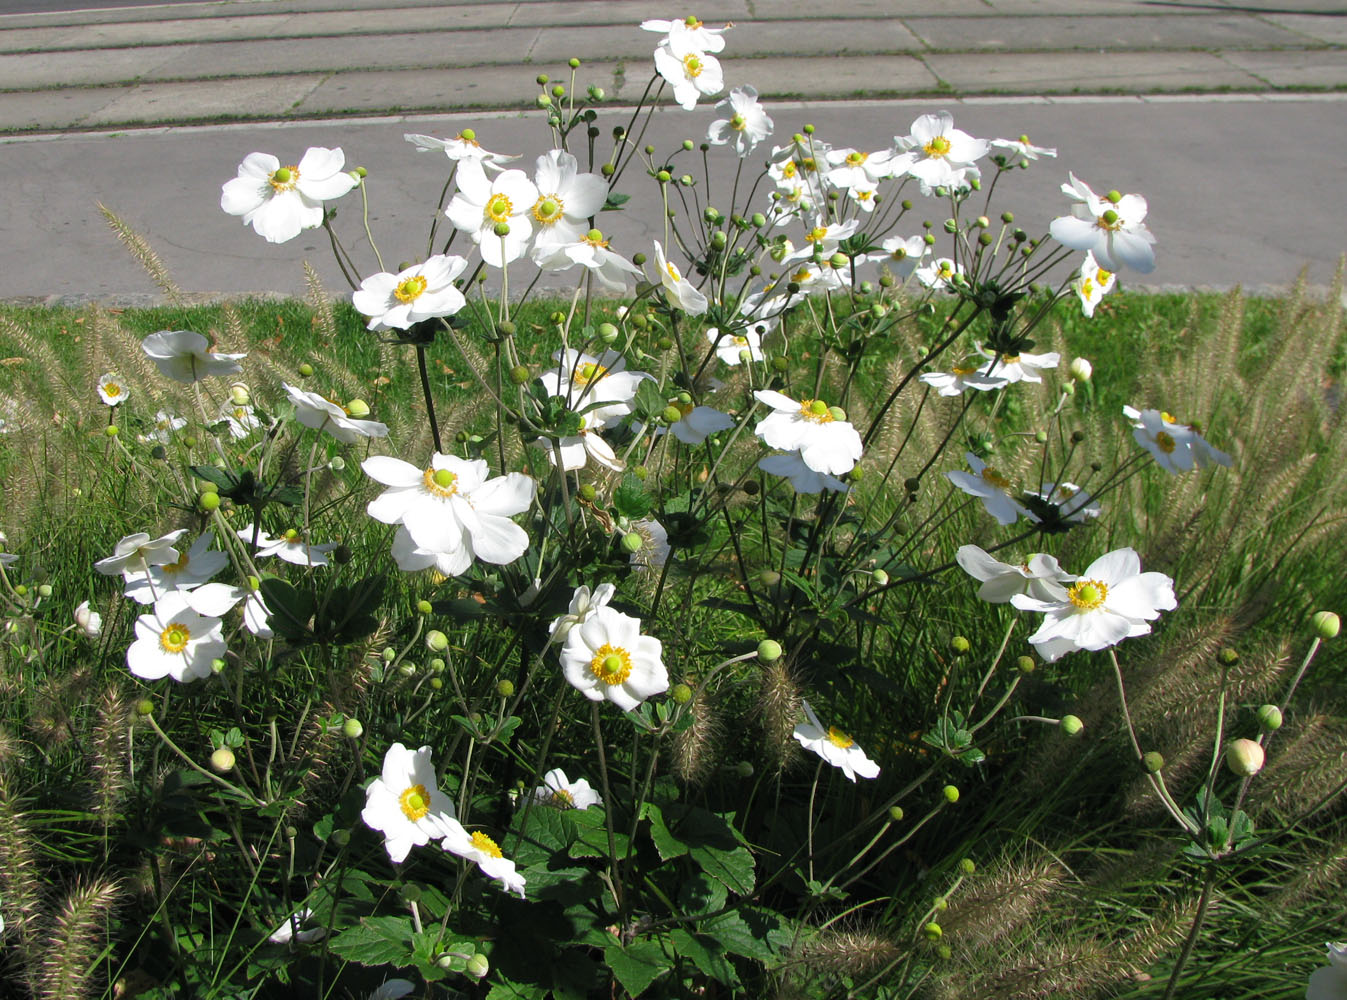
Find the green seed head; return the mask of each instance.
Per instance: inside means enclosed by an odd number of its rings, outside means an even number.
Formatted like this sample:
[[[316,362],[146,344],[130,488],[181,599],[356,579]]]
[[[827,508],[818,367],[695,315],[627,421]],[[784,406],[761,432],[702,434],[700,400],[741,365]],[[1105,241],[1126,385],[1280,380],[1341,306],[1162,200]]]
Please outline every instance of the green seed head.
[[[778,641],[771,639],[765,639],[759,643],[757,653],[759,660],[765,663],[770,663],[780,659],[783,654],[783,649],[781,645]]]
[[[686,684],[681,683],[674,686],[671,692],[674,701],[679,704],[686,704],[692,700],[693,694],[692,689]]]
[[[515,693],[515,686],[512,681],[505,679],[501,679],[496,686],[497,694],[502,697],[509,698]]]
[[[942,795],[947,802],[952,804],[958,802],[960,795],[959,789],[955,785],[949,784],[942,787]]]
[[[446,650],[449,644],[447,636],[441,630],[430,630],[425,637],[425,643],[428,649],[433,652],[442,652]]]
[[[1149,751],[1143,755],[1142,763],[1145,769],[1148,773],[1158,773],[1164,768],[1165,761],[1162,755],[1156,751]]]
[[[1078,735],[1083,731],[1084,725],[1081,719],[1074,715],[1065,715],[1060,721],[1060,727],[1063,733],[1068,736],[1073,737]]]
[[[1329,640],[1335,638],[1340,632],[1340,619],[1337,614],[1329,611],[1321,611],[1314,614],[1311,619],[1312,627],[1316,636],[1322,640]]]
[[[349,717],[342,723],[342,732],[344,737],[354,740],[358,739],[362,736],[364,731],[362,723],[358,719]]]

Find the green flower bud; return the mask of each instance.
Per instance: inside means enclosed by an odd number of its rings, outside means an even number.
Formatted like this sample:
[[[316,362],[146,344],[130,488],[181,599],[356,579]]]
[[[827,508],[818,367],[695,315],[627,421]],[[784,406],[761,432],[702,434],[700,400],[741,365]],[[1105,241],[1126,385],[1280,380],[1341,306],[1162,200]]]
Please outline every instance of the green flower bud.
[[[476,978],[480,979],[486,976],[490,969],[489,961],[486,955],[480,952],[475,954],[468,960],[465,971]]]
[[[657,348],[661,350],[669,350],[674,346],[674,342],[672,338],[666,336],[662,336],[656,342]]]
[[[143,717],[152,715],[154,711],[154,702],[148,698],[144,698],[137,701],[135,705],[135,711],[138,716]]]
[[[600,173],[605,177],[612,177],[615,172],[615,166],[611,163],[606,163],[601,164]]]
[[[679,704],[686,704],[692,700],[693,694],[692,689],[686,684],[681,683],[676,685],[672,688],[671,694],[675,702]]]
[[[37,587],[38,596],[42,598],[50,598],[53,592],[51,585],[43,584]]]
[[[1073,359],[1069,366],[1069,372],[1072,378],[1080,382],[1088,382],[1092,375],[1092,365],[1087,359],[1080,357]]]
[[[949,645],[953,656],[960,657],[967,654],[971,648],[971,643],[966,637],[959,635],[951,638]]]
[[[449,644],[447,636],[441,630],[431,630],[426,633],[425,640],[426,647],[432,652],[442,652],[446,650]]]
[[[805,135],[813,135],[815,131],[815,125],[806,123],[803,127],[803,131]]]
[[[213,511],[219,508],[221,500],[217,492],[212,491],[201,494],[198,499],[198,505],[204,511]]]
[[[550,107],[552,103],[550,96],[545,93],[539,94],[535,100],[535,103],[538,107],[543,108]]]
[[[1257,716],[1261,729],[1265,732],[1272,732],[1277,730],[1283,725],[1283,714],[1277,706],[1270,704],[1264,704],[1257,711]]]
[[[1062,732],[1066,735],[1072,737],[1078,736],[1083,731],[1084,725],[1082,721],[1078,716],[1072,715],[1065,715],[1061,719],[1059,724]]]
[[[597,493],[595,486],[587,483],[580,486],[578,492],[579,498],[585,502],[591,503],[595,500]]]
[[[772,570],[763,570],[758,575],[759,581],[765,586],[771,587],[775,586],[780,582],[781,576],[779,572]]]
[[[768,663],[774,662],[779,659],[783,654],[783,650],[781,644],[775,640],[769,639],[765,639],[759,643],[757,651],[758,658],[761,662]]]
[[[643,465],[633,466],[631,470],[638,480],[643,481],[647,479],[649,472],[647,468]]]
[[[1023,674],[1030,674],[1034,672],[1036,668],[1036,661],[1030,655],[1021,655],[1016,661],[1017,669]]]
[[[1014,222],[1014,214],[1008,211],[1001,214],[1000,218],[1003,223],[1008,225]]]
[[[629,554],[634,554],[640,551],[644,542],[637,532],[629,532],[623,536],[620,543],[623,551]]]
[[[1224,647],[1217,653],[1217,661],[1223,666],[1229,667],[1237,664],[1240,660],[1240,656],[1237,650],[1231,647]]]
[[[944,896],[938,897],[933,901],[933,908],[935,912],[945,912],[948,908],[948,901]]]
[[[226,669],[227,665],[226,661],[221,658],[214,658],[211,663],[211,671],[216,674],[222,673]]]
[[[610,322],[605,322],[598,325],[596,332],[598,336],[604,343],[609,344],[614,342],[618,339],[620,332],[617,326]]]
[[[110,438],[115,438],[120,432],[118,426],[114,424],[111,424],[104,428],[104,435]]]
[[[670,405],[662,411],[661,416],[665,422],[670,424],[675,423],[682,419],[682,412],[678,407]]]
[[[191,435],[185,435],[182,439],[184,446],[189,449],[194,448],[197,444],[197,440],[195,436]]]
[[[843,422],[847,421],[847,413],[841,406],[828,406],[826,412],[831,416],[834,421]]]
[[[573,69],[579,68],[581,64],[581,60],[575,57],[571,57],[568,61],[568,66]]]
[[[536,78],[536,83],[540,86],[544,86],[550,82],[550,77],[546,74],[539,74]]]
[[[886,586],[890,580],[889,574],[884,569],[874,569],[871,574],[871,579],[874,584],[881,587]]]
[[[508,222],[497,222],[493,227],[493,231],[496,236],[503,238],[508,236],[511,230]]]
[[[422,599],[416,602],[416,610],[418,614],[427,615],[431,613],[433,609],[431,603],[423,599]]]
[[[844,254],[840,252],[835,252],[830,257],[828,262],[832,269],[837,270],[841,270],[847,267],[849,263],[849,258]]]
[[[1148,773],[1157,773],[1161,771],[1165,765],[1165,761],[1162,755],[1156,751],[1149,751],[1144,754],[1142,760],[1143,766]]]
[[[522,385],[530,380],[531,374],[527,366],[522,365],[518,365],[511,368],[509,375],[511,383],[517,385]]]
[[[943,936],[943,931],[939,924],[934,922],[928,922],[922,929],[922,934],[928,940],[934,942],[939,940]]]
[[[1044,430],[1039,430],[1035,432],[1034,437],[1035,442],[1039,444],[1045,444],[1048,440],[1048,433]]]
[[[958,230],[958,225],[956,219],[948,219],[943,224],[944,231],[949,234],[955,234]]]
[[[345,469],[346,465],[345,459],[338,455],[331,458],[328,463],[328,468],[335,473],[340,473]]]
[[[711,238],[711,243],[714,248],[719,250],[724,248],[727,244],[727,237],[724,231],[716,231]]]
[[[779,355],[771,358],[771,366],[773,370],[778,373],[785,373],[789,367],[789,361],[787,357]]]
[[[949,784],[942,787],[942,795],[947,802],[952,804],[958,802],[960,795],[959,789],[955,785]]]
[[[987,247],[991,245],[993,241],[993,238],[991,234],[986,232],[980,232],[977,238],[978,244],[983,247]]]
[[[671,179],[671,174],[666,170],[661,170],[656,173],[656,180],[663,184],[667,184]]]
[[[890,806],[888,811],[891,822],[900,822],[904,817],[904,810],[899,806]]]
[[[358,719],[349,717],[344,720],[342,727],[342,732],[344,737],[353,740],[359,739],[364,733],[363,725]]]
[[[1340,619],[1337,614],[1329,611],[1315,612],[1311,619],[1311,625],[1317,637],[1323,640],[1329,640],[1335,638],[1340,632]]]
[[[1246,777],[1255,775],[1264,767],[1265,755],[1263,747],[1255,741],[1247,739],[1239,739],[1228,742],[1225,749],[1225,761],[1229,769],[1235,774]]]
[[[505,698],[511,697],[515,691],[515,686],[513,682],[508,679],[501,679],[496,686],[496,690],[498,695]]]
[[[235,766],[236,760],[235,755],[229,747],[222,747],[211,753],[210,762],[211,768],[218,773],[223,774],[230,772]]]
[[[745,760],[737,763],[734,768],[736,775],[742,779],[747,779],[752,777],[754,773],[754,768],[751,762]]]
[[[935,949],[937,956],[943,960],[947,960],[952,958],[952,949],[948,944],[941,943]]]
[[[976,869],[976,863],[970,858],[962,858],[959,863],[959,868],[963,875],[971,875],[975,873]]]
[[[443,680],[438,677],[432,677],[429,682],[431,689],[437,691],[443,689]]]
[[[437,674],[443,672],[446,666],[445,661],[441,658],[436,657],[431,659],[428,665],[431,672]]]
[[[554,98],[561,98],[565,96],[566,90],[563,84],[557,84],[552,87],[551,93]]]

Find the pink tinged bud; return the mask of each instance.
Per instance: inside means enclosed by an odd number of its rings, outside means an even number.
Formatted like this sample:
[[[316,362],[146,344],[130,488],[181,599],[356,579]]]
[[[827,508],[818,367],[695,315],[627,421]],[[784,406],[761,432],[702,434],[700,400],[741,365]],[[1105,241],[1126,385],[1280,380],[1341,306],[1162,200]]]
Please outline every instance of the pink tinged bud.
[[[1254,776],[1263,768],[1265,761],[1265,753],[1263,747],[1255,741],[1247,739],[1237,739],[1228,743],[1225,749],[1225,760],[1228,768],[1235,774],[1246,777]]]

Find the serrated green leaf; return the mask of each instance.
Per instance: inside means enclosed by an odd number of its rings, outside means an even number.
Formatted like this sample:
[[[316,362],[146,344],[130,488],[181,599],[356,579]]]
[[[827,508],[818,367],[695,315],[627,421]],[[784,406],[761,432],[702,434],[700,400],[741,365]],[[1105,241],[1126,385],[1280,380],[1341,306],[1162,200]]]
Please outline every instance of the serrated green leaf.
[[[487,995],[486,1000],[546,1000],[548,990],[534,984],[507,981],[495,983]]]
[[[658,977],[670,968],[671,964],[662,947],[654,940],[642,939],[631,942],[625,948],[613,945],[604,949],[605,962],[616,978],[632,997],[637,997]]]
[[[409,916],[363,917],[357,925],[344,931],[331,941],[329,949],[345,960],[368,966],[395,965],[401,967],[412,964],[412,945],[414,933]]]
[[[670,935],[671,942],[679,955],[691,961],[705,975],[731,986],[737,985],[738,978],[732,962],[728,959],[721,945],[713,938],[708,935],[694,933],[680,928],[672,931]]]
[[[661,809],[652,803],[647,803],[644,810],[651,824],[651,837],[662,860],[666,861],[672,858],[688,854],[688,847],[670,831],[664,819]]]
[[[780,952],[790,944],[790,934],[783,925],[778,915],[769,911],[745,907],[705,921],[699,930],[715,939],[726,951],[769,964],[776,960]]]
[[[620,210],[625,203],[630,200],[631,195],[626,193],[616,192],[610,192],[607,197],[601,211],[613,211]]]

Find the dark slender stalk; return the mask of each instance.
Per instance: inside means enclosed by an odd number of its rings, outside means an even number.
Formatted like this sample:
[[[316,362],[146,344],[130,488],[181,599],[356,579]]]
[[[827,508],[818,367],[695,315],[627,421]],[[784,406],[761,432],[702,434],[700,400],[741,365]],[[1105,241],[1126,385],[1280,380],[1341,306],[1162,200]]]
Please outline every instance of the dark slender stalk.
[[[428,418],[436,453],[443,454],[440,435],[435,413],[426,363],[425,348],[423,344],[416,344],[416,352],[419,372],[422,389],[427,409]]]
[[[1162,1000],[1173,1000],[1182,971],[1191,955],[1204,922],[1217,872],[1217,868],[1211,867],[1207,872],[1192,926],[1171,975]]]

